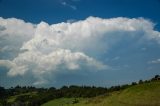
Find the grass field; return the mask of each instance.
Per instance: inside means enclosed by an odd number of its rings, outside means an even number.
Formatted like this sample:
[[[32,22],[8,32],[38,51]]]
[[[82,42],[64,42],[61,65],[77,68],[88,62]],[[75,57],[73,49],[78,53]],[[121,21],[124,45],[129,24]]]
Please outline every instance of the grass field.
[[[154,81],[156,82],[147,83],[133,86],[121,91],[114,92],[107,96],[104,95],[92,98],[90,98],[78,99],[79,102],[74,104],[71,102],[75,99],[73,98],[62,98],[50,101],[49,102],[42,105],[43,106],[160,106],[160,81]]]
[[[67,106],[72,104],[75,99],[76,98],[59,98],[61,99],[56,99],[49,102],[41,106]],[[78,101],[82,101],[84,99],[78,98],[77,99]]]
[[[7,102],[11,103],[15,102],[16,98],[20,96],[29,95],[27,96],[32,96],[36,95],[36,92],[31,92],[29,93],[25,93],[18,95],[12,96],[7,99]]]

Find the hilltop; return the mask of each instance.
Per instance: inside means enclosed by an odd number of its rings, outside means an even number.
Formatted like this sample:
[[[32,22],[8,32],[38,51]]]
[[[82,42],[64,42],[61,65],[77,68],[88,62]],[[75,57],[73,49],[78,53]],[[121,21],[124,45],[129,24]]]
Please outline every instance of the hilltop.
[[[110,93],[110,95],[104,95],[91,98],[84,99],[80,98],[77,99],[78,103],[73,103],[72,101],[76,100],[73,98],[62,98],[54,100],[51,101],[42,105],[43,106],[160,106],[160,100],[159,102],[160,94],[160,81],[155,81],[153,82],[145,83],[133,86],[130,87],[123,90],[117,91]]]
[[[160,99],[160,76],[156,75],[154,78],[145,81],[139,80],[139,82],[132,82],[132,84],[113,86],[109,88],[90,86],[78,86],[74,85],[70,86],[64,86],[58,89],[54,88],[55,87],[47,88],[36,88],[31,86],[25,87],[27,86],[23,87],[18,86],[7,89],[0,87],[0,106],[14,106],[12,105],[19,106],[131,106],[159,106],[160,104],[159,97]]]

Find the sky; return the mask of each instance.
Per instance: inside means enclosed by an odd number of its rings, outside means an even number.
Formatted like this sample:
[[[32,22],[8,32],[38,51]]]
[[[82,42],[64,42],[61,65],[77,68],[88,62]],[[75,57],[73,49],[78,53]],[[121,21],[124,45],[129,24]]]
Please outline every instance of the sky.
[[[145,80],[150,78],[157,74],[160,74],[160,12],[160,0],[0,0],[0,86],[9,87],[18,85],[25,86],[48,87],[54,86],[56,87],[60,87],[64,85],[89,85],[109,87],[110,86],[129,83],[140,80],[140,79]]]

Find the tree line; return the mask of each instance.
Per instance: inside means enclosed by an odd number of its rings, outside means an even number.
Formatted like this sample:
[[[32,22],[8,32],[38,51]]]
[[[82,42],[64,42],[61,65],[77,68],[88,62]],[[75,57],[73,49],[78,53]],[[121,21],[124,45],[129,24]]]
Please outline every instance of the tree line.
[[[128,87],[133,86],[139,84],[147,83],[153,81],[160,80],[160,76],[159,75],[155,75],[152,79],[143,81],[144,80],[139,80],[139,82],[132,82],[131,84],[127,84],[123,85],[113,86],[109,88],[104,87],[86,86],[78,86],[74,85],[68,86],[64,86],[58,89],[54,88],[56,87],[44,88],[38,88],[31,86],[22,86],[24,87],[19,86],[13,87],[6,89],[5,88],[0,86],[0,106],[39,106],[51,100],[64,97],[70,98],[78,98],[82,97],[83,98],[87,98],[94,97],[100,95],[109,95],[111,92],[116,91],[117,91],[128,88]],[[9,101],[10,98],[16,96],[15,98],[11,98],[15,100],[12,101]],[[78,101],[75,99],[76,100],[72,103],[77,103]]]

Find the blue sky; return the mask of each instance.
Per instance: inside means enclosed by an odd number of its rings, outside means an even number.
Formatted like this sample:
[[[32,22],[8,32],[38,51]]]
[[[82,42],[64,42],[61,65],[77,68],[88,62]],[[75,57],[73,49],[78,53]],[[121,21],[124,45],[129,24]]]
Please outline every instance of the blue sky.
[[[29,22],[38,23],[42,20],[51,24],[68,20],[69,19],[77,19],[77,20],[86,18],[89,16],[96,16],[105,18],[122,17],[132,17],[130,18],[141,17],[148,18],[152,20],[157,23],[160,21],[160,17],[159,13],[160,9],[160,1],[158,0],[33,0],[1,0],[0,3],[0,15],[5,18],[9,18],[14,17],[22,19]],[[70,5],[71,5],[77,8],[75,10],[69,6],[65,6],[61,3],[65,2]]]
[[[0,0],[0,76],[0,85],[8,87],[18,85],[28,85],[48,87],[49,86],[54,86],[59,87],[63,85],[70,85],[72,84],[81,85],[109,86],[113,85],[129,83],[133,81],[137,81],[140,79],[148,79],[156,74],[160,74],[160,12],[160,0]]]

